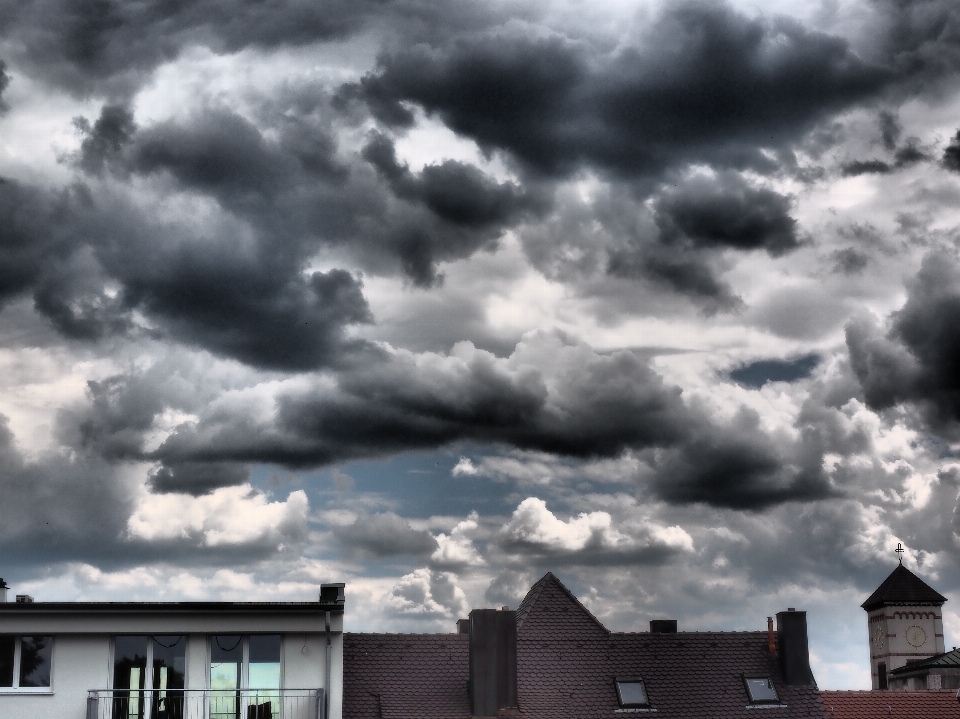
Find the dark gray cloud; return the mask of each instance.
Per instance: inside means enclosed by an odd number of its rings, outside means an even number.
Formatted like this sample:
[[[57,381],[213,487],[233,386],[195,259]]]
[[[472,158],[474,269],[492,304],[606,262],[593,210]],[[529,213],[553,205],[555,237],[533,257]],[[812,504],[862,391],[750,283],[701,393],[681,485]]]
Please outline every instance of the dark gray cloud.
[[[439,448],[463,441],[508,446],[577,458],[614,458],[626,451],[652,451],[650,462],[655,476],[650,485],[654,494],[672,503],[701,503],[740,508],[760,508],[785,501],[819,499],[836,493],[821,473],[823,442],[770,437],[759,429],[757,416],[744,409],[730,427],[714,423],[698,408],[684,405],[678,388],[667,385],[635,354],[623,351],[605,355],[586,353],[575,345],[547,344],[568,366],[558,375],[548,378],[531,368],[517,369],[514,357],[500,361],[485,353],[430,363],[430,371],[404,355],[339,374],[337,389],[281,396],[276,420],[267,424],[219,414],[202,417],[199,424],[179,427],[150,457],[171,466],[186,462],[261,462],[297,467],[321,466],[352,459]],[[523,342],[516,352],[545,351]]]
[[[10,77],[6,72],[6,64],[0,59],[0,114],[2,114],[9,109],[9,105],[3,100],[3,94],[10,82]]]
[[[614,250],[610,255],[607,271],[614,276],[651,280],[689,297],[709,313],[740,307],[740,301],[721,277],[722,269],[718,253],[727,250],[743,252],[762,250],[777,258],[801,246],[796,221],[790,216],[791,200],[769,189],[753,186],[736,173],[724,172],[712,177],[695,176],[682,183],[667,187],[653,197],[653,219],[657,228],[655,239],[644,233],[634,234],[627,249]]]
[[[86,555],[96,555],[119,541],[134,506],[135,492],[123,479],[119,468],[94,455],[81,454],[72,461],[56,455],[49,455],[34,461],[26,460],[16,446],[6,418],[0,419],[0,501],[0,558],[11,564],[54,557],[59,561]]]
[[[821,358],[815,354],[811,354],[790,360],[771,359],[767,360],[757,360],[738,367],[730,372],[731,379],[745,386],[759,388],[768,382],[792,382],[809,377],[815,368],[820,364]]]
[[[960,132],[959,130],[945,149],[942,158],[943,166],[952,171],[960,172]]]
[[[800,244],[796,222],[789,214],[791,203],[789,198],[768,189],[753,187],[735,173],[725,173],[715,178],[696,177],[674,189],[669,189],[657,196],[655,215],[660,232],[660,242],[670,245],[689,245],[695,248],[732,249],[743,251],[763,250],[773,257],[778,257],[798,248]]]
[[[881,160],[874,159],[874,160],[853,161],[843,165],[841,169],[843,176],[857,176],[865,174],[887,174],[893,170],[890,164]]]
[[[358,553],[367,558],[381,558],[408,555],[423,557],[428,556],[438,548],[437,542],[428,531],[412,529],[408,521],[392,512],[386,512],[357,518],[352,524],[335,528],[334,533],[348,553]]]
[[[182,493],[198,496],[209,493],[222,487],[241,485],[250,480],[250,469],[246,465],[226,462],[217,463],[184,462],[163,466],[150,473],[148,484],[152,491],[159,494],[168,493]]]
[[[908,285],[909,293],[906,305],[889,317],[889,328],[885,333],[866,319],[857,319],[848,326],[846,335],[852,366],[861,384],[867,403],[875,409],[886,409],[902,403],[916,403],[922,408],[927,419],[936,431],[955,434],[960,420],[960,281],[960,265],[954,255],[936,251],[926,257],[918,274]]]
[[[363,79],[357,90],[380,120],[391,125],[409,124],[413,118],[401,103],[410,101],[442,119],[452,130],[475,139],[486,150],[502,149],[539,173],[565,174],[586,165],[618,176],[656,175],[669,167],[695,162],[768,171],[775,166],[758,149],[787,147],[827,114],[879,91],[892,77],[891,71],[861,61],[843,39],[813,32],[788,19],[750,19],[723,5],[685,3],[671,6],[644,29],[640,44],[625,43],[614,54],[602,54],[585,42],[556,35],[538,35],[505,29],[454,37],[444,44],[409,46],[382,55],[377,70]]]
[[[124,105],[104,105],[100,115],[92,126],[85,117],[74,118],[74,127],[85,136],[81,144],[78,161],[81,168],[86,172],[97,175],[102,172],[107,161],[116,157],[133,136],[136,126],[132,112]]]
[[[805,458],[804,446],[795,447],[783,437],[775,438],[762,431],[759,426],[760,418],[753,409],[741,408],[728,424],[722,426],[706,424],[692,430],[683,443],[663,454],[653,462],[656,473],[652,483],[656,494],[669,502],[678,504],[701,503],[737,509],[756,510],[789,501],[809,501],[834,496],[838,493],[821,470],[822,453],[815,451]]]
[[[427,7],[415,2],[364,0],[354,1],[336,0],[317,6],[295,0],[282,0],[266,4],[235,0],[199,0],[195,2],[152,0],[132,4],[116,0],[34,0],[7,6],[0,13],[0,33],[16,41],[10,44],[11,60],[48,82],[80,96],[96,93],[128,94],[148,78],[154,68],[177,57],[184,47],[201,44],[219,53],[235,52],[248,47],[264,48],[293,47],[346,38],[370,25],[372,21],[402,23],[409,19],[412,26],[463,28],[482,22],[488,11],[458,4],[459,12],[449,12],[446,2]]]

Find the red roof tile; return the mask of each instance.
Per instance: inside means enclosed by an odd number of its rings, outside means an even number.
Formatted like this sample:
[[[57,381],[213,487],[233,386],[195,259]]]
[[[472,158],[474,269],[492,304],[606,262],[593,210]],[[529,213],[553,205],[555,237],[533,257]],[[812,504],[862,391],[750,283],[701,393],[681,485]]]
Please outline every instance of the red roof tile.
[[[822,691],[821,695],[829,719],[960,719],[960,704],[953,690],[912,692],[896,691]]]

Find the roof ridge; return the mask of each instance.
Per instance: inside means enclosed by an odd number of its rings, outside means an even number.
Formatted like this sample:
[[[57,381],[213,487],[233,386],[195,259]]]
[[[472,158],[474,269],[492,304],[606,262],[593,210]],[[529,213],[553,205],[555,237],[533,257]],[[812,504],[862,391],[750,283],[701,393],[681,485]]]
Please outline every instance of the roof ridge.
[[[548,572],[533,584],[518,606],[516,617],[517,629],[521,627],[525,618],[536,601],[545,585],[548,578],[553,576],[551,572]]]
[[[544,576],[533,585],[522,601],[517,611],[517,629],[521,628],[523,623],[547,585],[552,582],[561,589],[570,600],[606,634],[610,634],[609,630],[580,601],[553,573],[548,571]]]

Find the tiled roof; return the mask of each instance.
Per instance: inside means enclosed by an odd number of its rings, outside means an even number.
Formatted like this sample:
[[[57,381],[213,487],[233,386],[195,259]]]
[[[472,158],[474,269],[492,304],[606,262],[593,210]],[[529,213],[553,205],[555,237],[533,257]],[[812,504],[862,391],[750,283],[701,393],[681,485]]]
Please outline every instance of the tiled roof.
[[[522,717],[532,719],[620,717],[614,681],[616,677],[643,677],[655,719],[673,719],[735,717],[756,719],[756,711],[750,707],[743,680],[743,674],[770,675],[785,708],[764,708],[763,718],[800,717],[825,717],[816,687],[785,686],[780,676],[778,664],[766,653],[767,639],[766,632],[708,632],[665,634],[635,633],[609,633],[551,573],[536,585],[537,597],[526,610],[523,623],[518,629],[518,698]]]
[[[518,610],[517,654],[519,719],[638,719],[648,714],[638,710],[619,710],[614,681],[616,677],[643,677],[656,719],[757,719],[758,713],[750,706],[743,680],[743,674],[770,675],[784,706],[764,708],[762,719],[827,718],[815,686],[785,686],[777,662],[766,653],[766,632],[715,632],[662,634],[609,632],[554,575],[548,574],[533,586]],[[469,656],[469,635],[412,635],[344,634],[344,719],[469,719],[470,711],[467,689]]]
[[[960,706],[954,690],[909,692],[899,691],[878,691],[823,691],[821,694],[829,719],[960,719]]]
[[[908,673],[920,669],[925,669],[933,667],[960,667],[960,649],[953,649],[952,651],[941,654],[925,659],[909,663],[890,672],[891,675]]]
[[[901,564],[885,579],[877,589],[861,606],[868,611],[887,605],[917,604],[922,605],[941,605],[948,600]]]
[[[465,634],[365,634],[345,633],[343,671],[343,719],[470,719],[470,708],[467,690],[469,637]]]

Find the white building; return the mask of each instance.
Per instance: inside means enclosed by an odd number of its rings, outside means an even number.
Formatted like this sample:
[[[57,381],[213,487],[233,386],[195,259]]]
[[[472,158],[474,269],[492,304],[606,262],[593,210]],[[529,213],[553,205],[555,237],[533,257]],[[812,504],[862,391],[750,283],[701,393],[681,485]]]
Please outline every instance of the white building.
[[[0,578],[0,718],[5,719],[287,719],[341,719],[342,707],[344,584],[323,585],[317,602],[35,602],[25,595],[7,602],[7,585]]]

